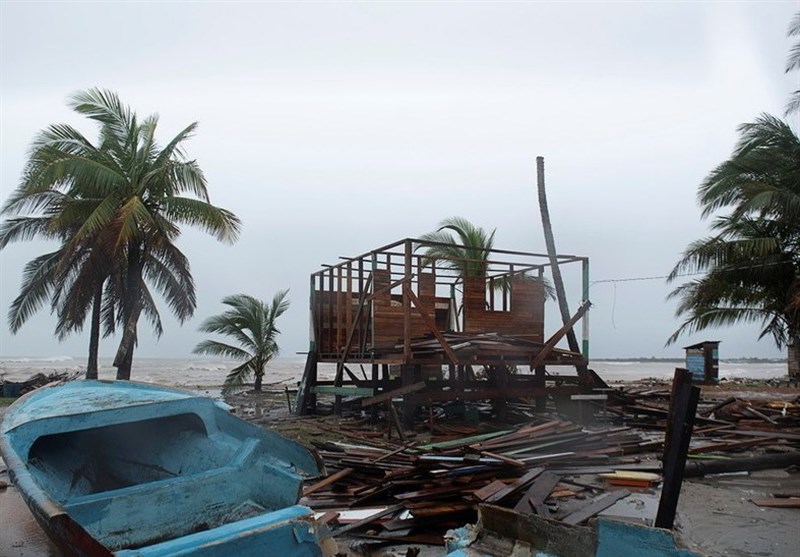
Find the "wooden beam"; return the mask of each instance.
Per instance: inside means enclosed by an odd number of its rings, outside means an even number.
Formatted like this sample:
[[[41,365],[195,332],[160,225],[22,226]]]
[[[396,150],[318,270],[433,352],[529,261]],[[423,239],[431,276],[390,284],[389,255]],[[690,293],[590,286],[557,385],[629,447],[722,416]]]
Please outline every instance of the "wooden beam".
[[[354,469],[352,468],[345,468],[308,487],[303,490],[303,496],[307,496],[312,493],[330,485],[352,473]]]
[[[529,366],[534,369],[545,361],[557,344],[573,327],[587,311],[591,305],[590,301],[586,300],[581,306],[572,318],[571,318],[548,340]]]
[[[374,390],[370,388],[343,386],[332,386],[319,385],[313,388],[313,390],[316,394],[331,394],[341,396],[370,396],[374,394]]]
[[[426,387],[426,383],[423,381],[405,386],[383,393],[362,400],[361,403],[362,407],[370,406],[391,400],[392,398],[422,390]]]
[[[452,364],[457,366],[458,362],[458,358],[443,335],[437,328],[434,321],[427,313],[424,309],[421,302],[411,289],[407,282],[403,288],[416,308],[418,313],[429,330],[436,338]]]
[[[607,493],[591,502],[587,505],[577,510],[561,519],[562,523],[570,525],[577,525],[600,512],[610,507],[616,502],[630,494],[629,490],[621,490]]]

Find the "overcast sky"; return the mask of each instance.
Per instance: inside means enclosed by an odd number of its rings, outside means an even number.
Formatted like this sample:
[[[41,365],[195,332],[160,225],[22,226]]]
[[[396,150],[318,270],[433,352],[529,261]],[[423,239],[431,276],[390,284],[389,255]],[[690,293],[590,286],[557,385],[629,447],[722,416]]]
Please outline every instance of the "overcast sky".
[[[162,143],[193,120],[201,125],[186,150],[205,170],[213,203],[232,210],[244,221],[240,242],[230,247],[189,228],[178,243],[190,259],[199,297],[195,318],[181,327],[163,311],[166,332],[157,342],[142,321],[139,357],[186,357],[202,337],[196,328],[201,320],[222,310],[221,297],[242,291],[269,300],[278,289],[291,288],[292,308],[280,320],[283,356],[308,348],[308,275],[325,263],[433,230],[441,219],[458,214],[486,228],[497,228],[496,247],[539,252],[545,250],[535,192],[535,156],[545,156],[550,210],[558,252],[589,256],[593,281],[667,275],[688,243],[707,234],[708,223],[701,221],[694,194],[703,177],[730,154],[737,138],[736,127],[764,112],[781,115],[790,91],[798,88],[798,74],[783,74],[790,43],[785,31],[800,2],[531,2],[499,3],[21,2],[1,1],[0,6],[0,202],[17,186],[31,139],[50,123],[70,122],[94,139],[97,129],[65,107],[69,94],[92,86],[113,89],[141,115],[159,112]],[[678,324],[664,279],[596,284],[591,287],[591,352],[593,357],[681,355],[680,346],[708,338],[722,340],[721,356],[781,356],[770,339],[757,342],[757,326],[703,332],[665,350],[664,342]],[[88,341],[85,333],[59,344],[52,335],[55,320],[45,308],[12,337],[4,317],[18,291],[23,265],[50,247],[42,243],[17,243],[0,252],[0,357],[84,355]],[[571,311],[577,309],[581,292],[573,277],[568,283]],[[117,338],[103,341],[100,355],[113,356]],[[545,335],[558,329],[558,318],[550,312]]]

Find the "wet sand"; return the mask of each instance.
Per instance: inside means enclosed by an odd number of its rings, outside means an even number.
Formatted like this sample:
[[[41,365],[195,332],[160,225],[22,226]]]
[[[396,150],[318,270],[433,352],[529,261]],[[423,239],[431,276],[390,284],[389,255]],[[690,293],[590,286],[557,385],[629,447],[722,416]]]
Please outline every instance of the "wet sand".
[[[767,497],[776,492],[800,493],[800,473],[791,473],[781,470],[767,470],[744,475],[720,475],[685,482],[680,496],[675,536],[690,548],[710,556],[749,557],[784,557],[795,554],[800,544],[800,510],[794,509],[760,508],[749,499]],[[0,489],[0,557],[61,557],[60,553],[49,540],[36,522],[14,486],[10,485],[5,489]],[[250,410],[273,428],[292,437],[288,430],[295,423],[287,411],[283,393],[265,393],[261,398],[244,395],[229,401],[238,406],[239,413],[246,416]],[[631,498],[640,518],[654,518],[658,492],[651,496]],[[4,466],[0,461],[0,481],[9,482]],[[622,516],[629,514],[616,507],[615,512],[605,513]],[[348,542],[340,543],[340,551],[348,551]],[[6,408],[0,407],[0,421]],[[438,555],[442,553],[426,553],[422,555]]]
[[[61,554],[41,529],[15,487],[10,485],[5,489],[0,489],[0,557],[60,557]],[[0,476],[0,481],[8,482],[7,474],[3,473]]]

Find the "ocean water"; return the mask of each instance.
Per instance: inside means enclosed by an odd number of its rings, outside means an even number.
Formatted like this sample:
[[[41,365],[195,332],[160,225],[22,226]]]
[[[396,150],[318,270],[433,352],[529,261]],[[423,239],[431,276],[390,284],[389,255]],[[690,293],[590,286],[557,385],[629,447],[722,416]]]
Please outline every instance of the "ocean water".
[[[236,366],[237,362],[205,358],[135,358],[131,376],[133,380],[193,389],[214,390],[221,386],[229,370]],[[23,381],[37,373],[68,372],[80,372],[85,369],[85,357],[58,356],[50,357],[0,357],[0,378],[9,381]],[[606,381],[629,381],[651,378],[670,380],[676,367],[680,366],[680,362],[639,362],[604,360],[594,360],[589,365]],[[755,363],[724,362],[720,362],[720,379],[739,379],[743,378],[764,379],[786,377],[787,370],[786,363],[775,362]],[[264,380],[265,385],[294,386],[301,379],[305,363],[305,356],[285,358],[278,358],[269,364]],[[99,375],[101,379],[114,379],[116,371],[110,358],[101,358]],[[319,373],[321,379],[332,379],[335,373],[335,364],[320,364]],[[360,374],[359,365],[352,368],[355,374]],[[570,368],[561,368],[563,373],[571,373]],[[553,372],[558,373],[559,368],[552,368]]]

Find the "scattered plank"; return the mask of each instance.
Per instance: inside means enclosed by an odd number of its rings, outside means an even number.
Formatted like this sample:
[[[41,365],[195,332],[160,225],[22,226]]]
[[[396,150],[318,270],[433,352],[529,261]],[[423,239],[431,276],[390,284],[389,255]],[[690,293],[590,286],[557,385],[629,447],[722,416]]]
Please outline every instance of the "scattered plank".
[[[630,492],[626,490],[620,490],[608,493],[594,500],[588,504],[561,519],[561,522],[571,525],[576,525],[580,523],[610,507],[621,499],[628,496]]]

